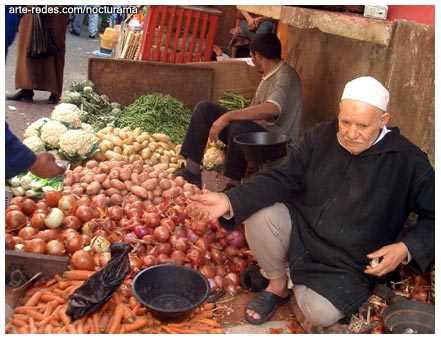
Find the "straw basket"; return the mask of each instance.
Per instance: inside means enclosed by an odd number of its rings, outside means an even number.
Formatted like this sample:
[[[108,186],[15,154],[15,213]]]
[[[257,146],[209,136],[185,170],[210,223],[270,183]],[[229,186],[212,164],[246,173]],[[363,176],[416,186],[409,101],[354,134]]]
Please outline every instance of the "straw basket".
[[[104,32],[104,34],[100,34],[101,44],[101,48],[109,50],[112,50],[115,46],[120,32],[111,28],[106,28]]]

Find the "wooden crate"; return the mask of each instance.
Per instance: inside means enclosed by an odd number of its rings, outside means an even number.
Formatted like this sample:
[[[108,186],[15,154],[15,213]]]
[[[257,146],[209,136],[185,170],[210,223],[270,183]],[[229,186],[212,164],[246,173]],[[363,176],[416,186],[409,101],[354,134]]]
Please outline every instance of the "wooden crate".
[[[37,254],[12,250],[5,250],[5,264],[6,276],[9,277],[14,270],[20,270],[28,278],[32,277],[35,273],[41,272],[44,279],[52,279],[55,274],[61,274],[66,271],[69,263],[69,257],[65,256],[55,256],[43,254]]]

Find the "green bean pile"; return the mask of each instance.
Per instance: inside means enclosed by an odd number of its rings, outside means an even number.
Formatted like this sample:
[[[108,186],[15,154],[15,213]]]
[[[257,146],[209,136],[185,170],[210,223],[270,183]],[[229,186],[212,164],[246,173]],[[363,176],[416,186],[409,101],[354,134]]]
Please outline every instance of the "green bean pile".
[[[139,97],[136,101],[124,108],[122,113],[115,123],[116,127],[122,128],[127,126],[133,129],[139,128],[143,131],[151,134],[156,133],[163,133],[169,136],[172,143],[175,145],[182,144],[190,121],[191,111],[184,103],[173,97],[167,94],[159,93],[154,93]]]

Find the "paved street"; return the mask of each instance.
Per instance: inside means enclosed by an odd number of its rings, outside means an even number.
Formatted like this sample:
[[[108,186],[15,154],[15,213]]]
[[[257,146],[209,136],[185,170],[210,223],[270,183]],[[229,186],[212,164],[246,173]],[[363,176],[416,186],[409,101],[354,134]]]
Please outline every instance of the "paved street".
[[[88,38],[87,26],[84,24],[80,36],[75,36],[67,31],[66,36],[66,50],[64,74],[64,82],[63,89],[67,89],[72,82],[84,79],[87,79],[88,69],[88,57],[94,57],[94,52],[99,50],[100,46],[100,41],[99,36],[93,40]],[[34,102],[16,101],[5,101],[5,116],[10,128],[14,134],[21,139],[25,128],[36,119],[49,116],[55,105],[50,105],[46,103],[50,93],[42,91],[35,91]],[[14,44],[9,48],[5,71],[5,85],[6,95],[15,93],[15,75],[16,45],[18,36],[17,35]]]

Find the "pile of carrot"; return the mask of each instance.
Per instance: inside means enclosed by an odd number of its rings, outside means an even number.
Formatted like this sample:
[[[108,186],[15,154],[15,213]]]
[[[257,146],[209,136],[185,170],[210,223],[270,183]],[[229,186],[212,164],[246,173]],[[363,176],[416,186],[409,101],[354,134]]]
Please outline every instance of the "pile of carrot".
[[[69,270],[60,275],[56,274],[53,278],[42,285],[35,285],[27,290],[20,299],[12,317],[6,325],[6,334],[125,334],[148,333],[161,334],[165,333],[180,334],[207,333],[223,333],[221,323],[217,321],[213,312],[214,304],[208,302],[195,310],[190,318],[180,323],[164,323],[151,316],[143,305],[131,294],[117,290],[112,297],[99,311],[76,320],[72,322],[70,318],[66,313],[69,296],[95,272],[82,270]]]

